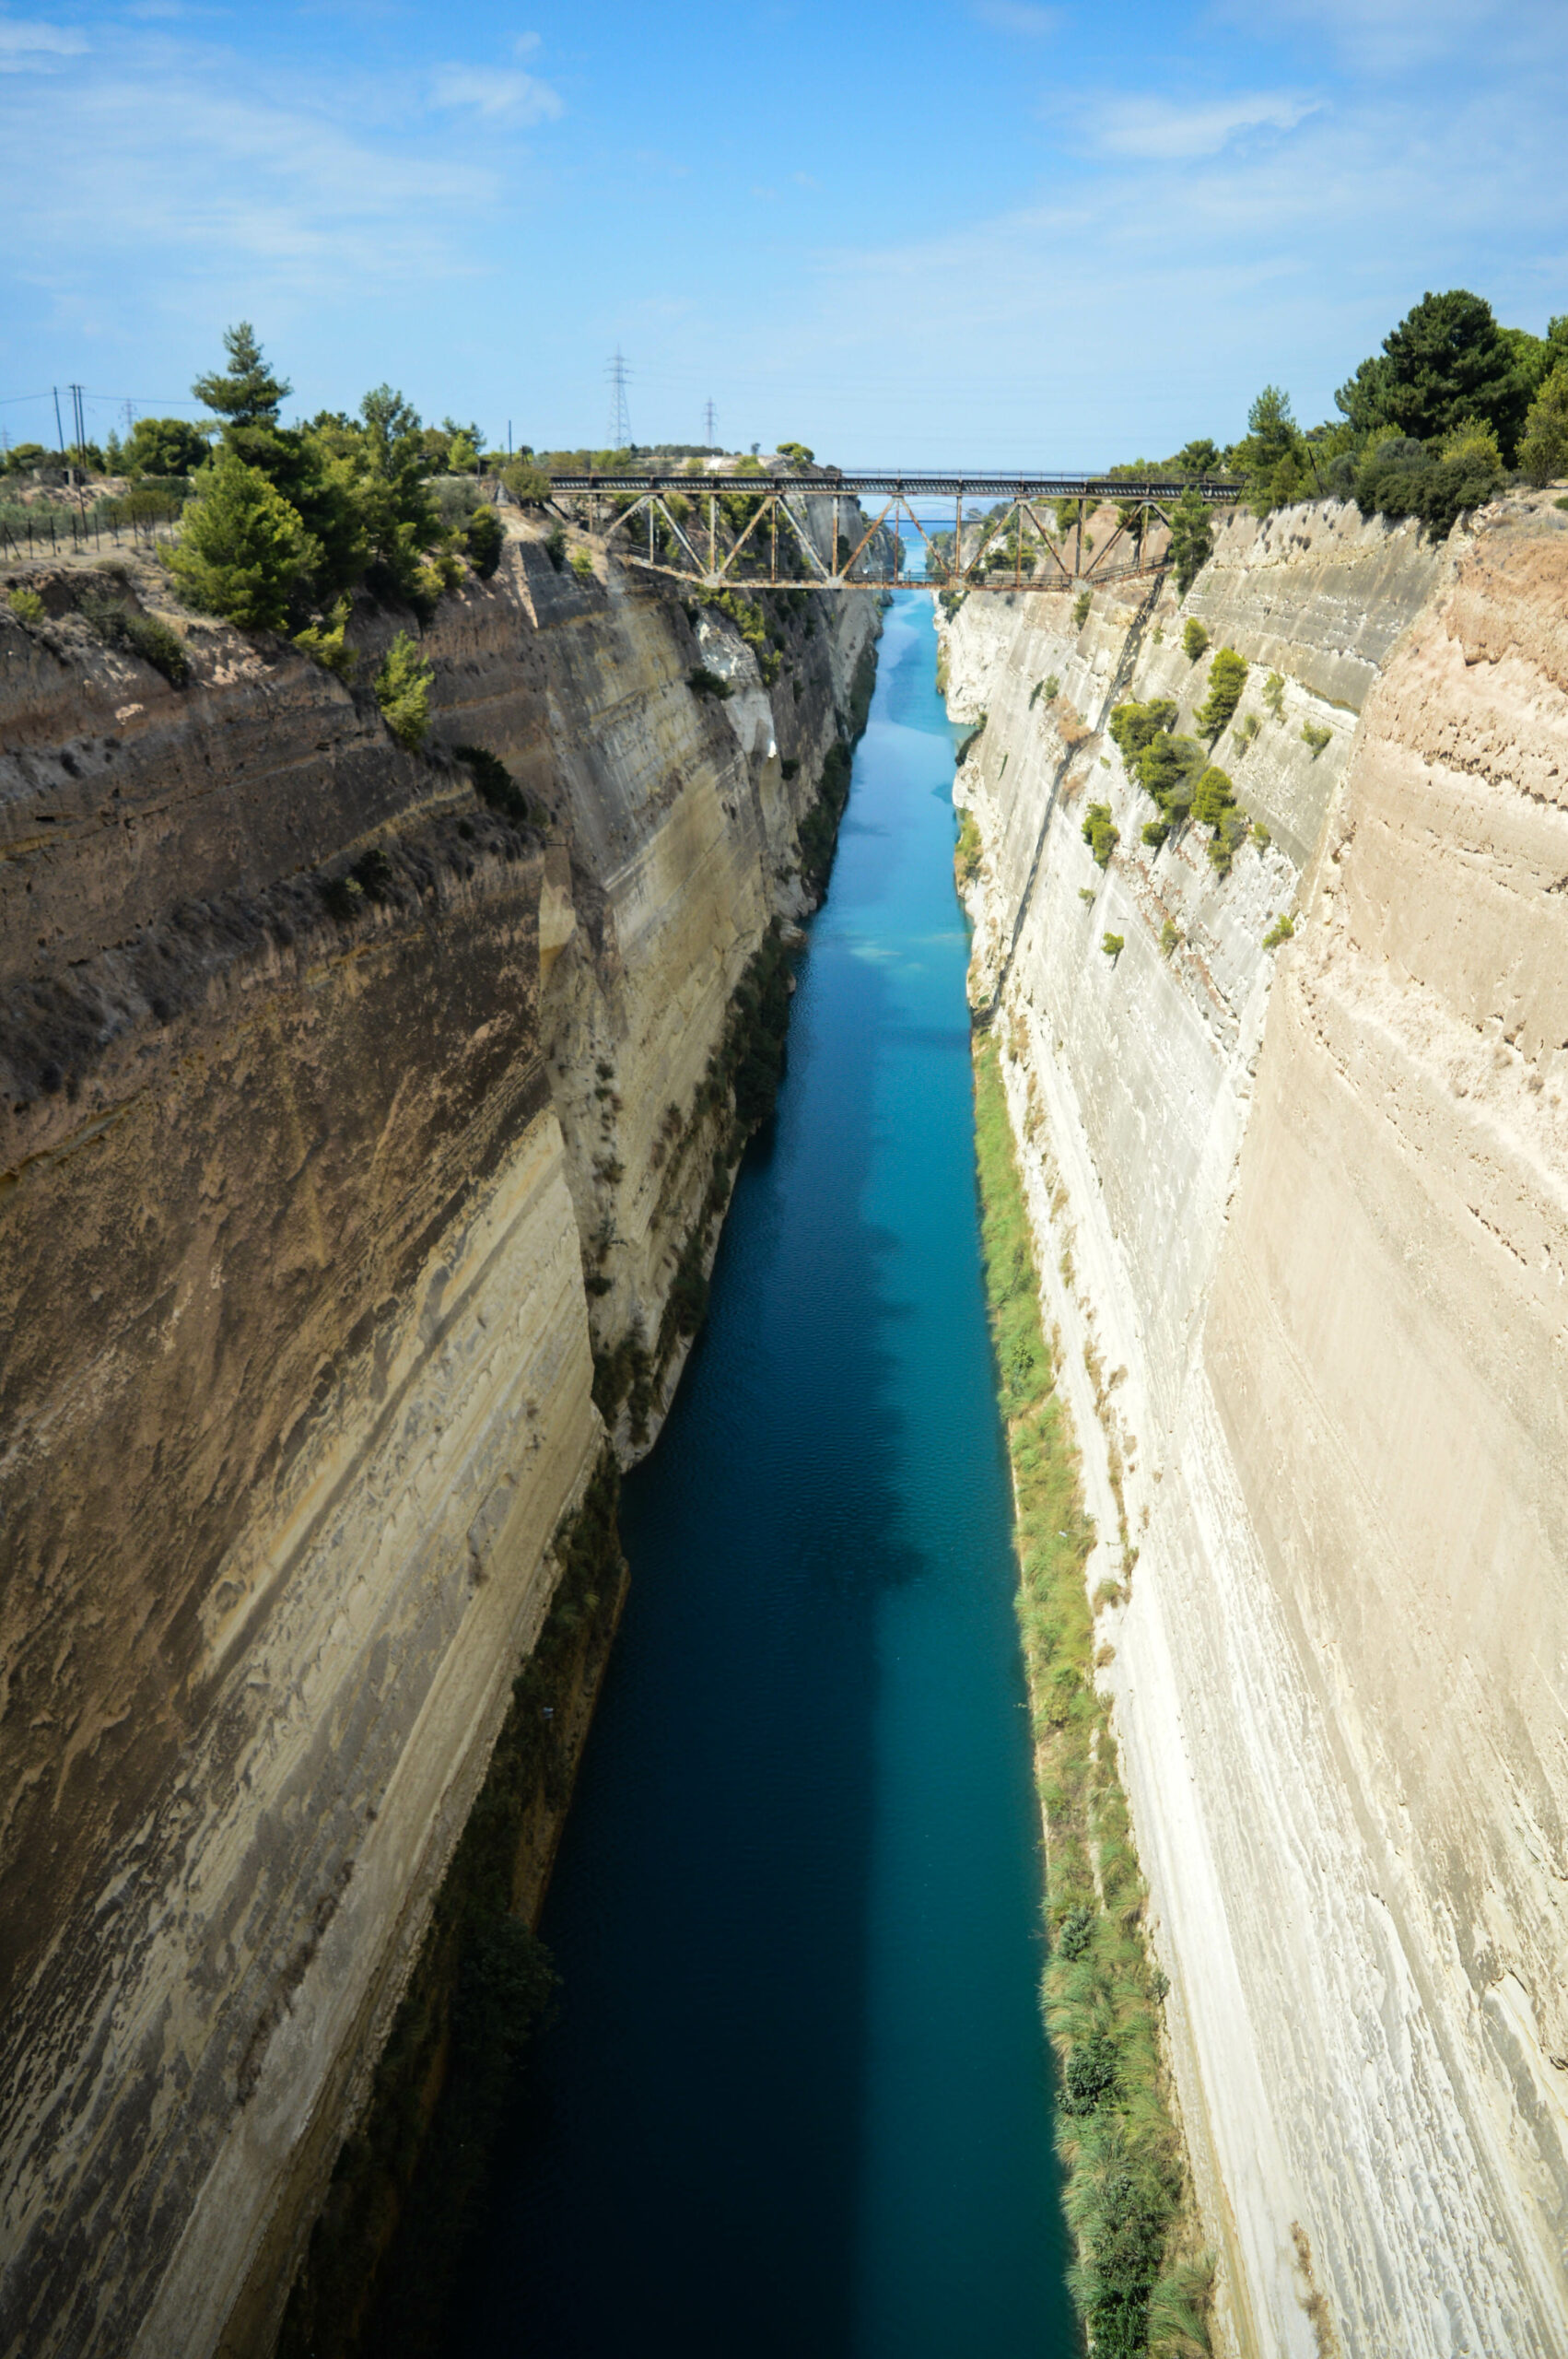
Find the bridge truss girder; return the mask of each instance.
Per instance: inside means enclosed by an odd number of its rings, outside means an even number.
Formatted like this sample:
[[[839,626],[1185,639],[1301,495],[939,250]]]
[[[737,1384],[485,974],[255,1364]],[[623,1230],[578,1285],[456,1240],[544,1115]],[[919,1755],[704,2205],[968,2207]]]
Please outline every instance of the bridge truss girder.
[[[896,563],[876,562],[883,550],[901,548],[905,525],[911,527],[926,552],[924,586],[1003,592],[1061,592],[1165,570],[1169,553],[1147,556],[1146,542],[1156,522],[1170,529],[1175,500],[1186,486],[1081,484],[1067,493],[1051,484],[1049,496],[1058,509],[1056,541],[1039,513],[1046,487],[1019,486],[988,519],[970,556],[963,558],[965,484],[954,486],[953,556],[937,546],[931,534],[945,528],[916,511],[915,499],[928,503],[930,494],[878,480],[884,504],[867,524],[849,485],[736,475],[703,481],[643,478],[619,489],[615,480],[560,482],[556,492],[590,499],[594,531],[606,498],[629,502],[603,529],[607,545],[626,535],[619,553],[635,567],[712,593],[735,587],[836,590],[897,586],[905,578]],[[721,545],[719,500],[737,493],[754,504],[753,514],[726,548]],[[1096,550],[1084,533],[1088,513],[1114,500],[1118,522],[1107,543]],[[830,508],[827,558],[819,550],[801,504],[807,499]],[[999,543],[1009,543],[1014,555],[1012,569],[992,569],[988,558]],[[1232,487],[1202,486],[1207,505],[1235,499]],[[1072,523],[1064,529],[1059,512],[1064,501],[1077,511]],[[1029,570],[1024,569],[1025,526],[1035,534]],[[839,533],[844,503],[855,509],[853,525]],[[639,519],[647,524],[647,552],[635,546]],[[688,512],[683,520],[669,504],[678,495]],[[1118,546],[1126,551],[1120,563],[1110,562]]]

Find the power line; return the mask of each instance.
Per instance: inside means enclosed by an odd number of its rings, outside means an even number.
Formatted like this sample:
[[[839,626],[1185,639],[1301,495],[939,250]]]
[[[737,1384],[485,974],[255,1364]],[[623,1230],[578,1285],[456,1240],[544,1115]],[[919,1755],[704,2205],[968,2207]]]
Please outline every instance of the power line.
[[[608,446],[619,450],[626,448],[632,440],[626,390],[630,370],[618,346],[606,370],[611,384],[611,393]]]

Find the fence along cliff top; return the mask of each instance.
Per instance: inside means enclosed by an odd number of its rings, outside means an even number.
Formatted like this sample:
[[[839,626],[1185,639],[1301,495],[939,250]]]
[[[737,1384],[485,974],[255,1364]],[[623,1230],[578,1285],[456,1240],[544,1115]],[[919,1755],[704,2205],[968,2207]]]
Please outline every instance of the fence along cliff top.
[[[1066,583],[1094,584],[1164,569],[1176,502],[1192,493],[1207,507],[1235,504],[1245,486],[1219,477],[1188,482],[1084,476],[816,472],[809,475],[628,473],[555,476],[551,497],[588,501],[595,530],[606,502],[616,510],[604,530],[629,563],[709,590],[745,581],[754,586],[837,589],[890,586],[900,581],[906,523],[923,546],[927,583],[971,590],[1059,590]],[[1117,527],[1101,548],[1085,528],[1092,512],[1107,504],[1117,510]],[[952,498],[954,504],[951,534],[917,513],[915,504]],[[829,510],[824,556],[806,505]],[[964,517],[964,500],[989,499],[994,512],[983,518]],[[861,497],[883,500],[870,524],[858,511]],[[720,537],[720,505],[734,535],[726,549]],[[1146,546],[1158,525],[1165,535],[1157,552]],[[1037,512],[1045,502],[1054,511],[1049,524]],[[850,503],[852,522],[844,526],[843,504]]]

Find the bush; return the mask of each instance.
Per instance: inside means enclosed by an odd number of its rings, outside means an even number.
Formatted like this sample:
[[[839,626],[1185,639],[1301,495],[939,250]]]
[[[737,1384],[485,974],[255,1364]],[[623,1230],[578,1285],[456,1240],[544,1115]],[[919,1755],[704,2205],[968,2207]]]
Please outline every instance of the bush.
[[[1231,721],[1245,687],[1248,668],[1245,661],[1233,650],[1224,646],[1215,655],[1210,668],[1208,696],[1195,715],[1195,727],[1213,744]]]
[[[133,606],[111,598],[88,596],[82,599],[80,610],[103,643],[135,656],[158,671],[175,687],[186,686],[190,676],[190,661],[182,641],[168,625]]]
[[[1141,841],[1156,852],[1162,848],[1171,833],[1171,822],[1163,818],[1144,823],[1141,831]]]
[[[1162,955],[1169,958],[1182,939],[1179,930],[1172,920],[1166,917],[1162,926],[1159,945]]]
[[[570,549],[568,560],[570,568],[579,582],[587,582],[594,578],[594,568],[591,553],[585,547],[579,546]]]
[[[1272,950],[1293,936],[1295,929],[1293,916],[1288,913],[1280,913],[1263,938],[1263,948]]]
[[[1103,953],[1114,962],[1125,948],[1125,936],[1107,931],[1103,933],[1101,946]]]
[[[127,476],[145,475],[161,478],[189,476],[211,456],[208,440],[201,430],[184,419],[145,417],[135,421],[122,452],[123,471]]]
[[[705,666],[696,665],[687,673],[687,685],[696,695],[725,700],[732,697],[733,689],[731,685]]]
[[[1072,612],[1073,626],[1075,629],[1081,630],[1087,619],[1092,602],[1092,593],[1086,591],[1080,593],[1074,602]]]
[[[488,504],[475,508],[468,518],[465,535],[470,560],[479,579],[488,581],[497,570],[505,541],[504,528],[497,510]]]
[[[1276,721],[1282,720],[1285,684],[1282,675],[1276,671],[1270,672],[1262,692],[1262,699]]]
[[[1093,2034],[1074,2046],[1070,2055],[1059,2100],[1061,2110],[1070,2116],[1080,2117],[1094,2113],[1114,2096],[1117,2083],[1117,2059],[1115,2042],[1106,2034]]]
[[[1314,760],[1331,743],[1332,732],[1328,727],[1305,722],[1302,730],[1302,739],[1310,747]]]
[[[518,458],[502,470],[501,482],[512,498],[521,505],[541,505],[549,499],[551,490],[550,478],[542,468],[531,461]]]
[[[1094,1907],[1085,1904],[1070,1910],[1064,1918],[1059,1930],[1056,1945],[1058,1954],[1065,1960],[1071,1961],[1082,1955],[1092,1942],[1097,1913]]]
[[[1211,765],[1204,769],[1197,783],[1192,803],[1192,815],[1199,823],[1217,827],[1230,809],[1235,805],[1230,778],[1218,766]]]
[[[345,628],[350,610],[350,603],[346,597],[338,602],[330,617],[294,634],[294,645],[318,663],[346,682],[357,668],[357,657],[345,643]]]
[[[1235,724],[1235,733],[1237,753],[1244,755],[1259,733],[1262,724],[1255,712],[1244,715]]]
[[[1173,729],[1179,709],[1174,700],[1166,698],[1143,703],[1127,702],[1113,709],[1109,724],[1111,734],[1130,770],[1147,745],[1159,734]]]
[[[31,624],[42,623],[46,611],[41,600],[34,591],[22,587],[12,590],[7,595],[7,603],[12,613],[21,621]]]
[[[1195,663],[1210,646],[1210,636],[1204,625],[1196,617],[1188,617],[1185,624],[1183,633],[1183,650],[1188,660]]]
[[[981,866],[982,848],[978,827],[972,813],[965,812],[955,849],[955,869],[960,884],[971,883]]]
[[[1106,866],[1119,839],[1119,833],[1113,821],[1109,805],[1102,803],[1092,803],[1087,807],[1081,831],[1083,840],[1090,845],[1096,863],[1103,869]]]
[[[289,602],[310,569],[313,546],[298,512],[275,488],[265,475],[226,449],[200,472],[195,497],[185,511],[181,536],[169,561],[175,579],[190,604],[246,628],[283,629]]]
[[[546,535],[544,544],[546,554],[556,570],[560,571],[566,563],[568,546],[567,534],[563,526],[557,524]]]
[[[1529,412],[1518,453],[1519,464],[1527,481],[1540,487],[1568,472],[1568,362],[1560,363],[1544,383]]]
[[[1145,745],[1138,759],[1139,780],[1158,805],[1164,816],[1174,823],[1186,816],[1190,808],[1195,782],[1204,765],[1202,749],[1195,739],[1175,737],[1162,730]]]
[[[376,698],[391,732],[399,743],[411,750],[418,747],[428,730],[432,670],[421,659],[417,646],[406,632],[397,633],[374,682]]]

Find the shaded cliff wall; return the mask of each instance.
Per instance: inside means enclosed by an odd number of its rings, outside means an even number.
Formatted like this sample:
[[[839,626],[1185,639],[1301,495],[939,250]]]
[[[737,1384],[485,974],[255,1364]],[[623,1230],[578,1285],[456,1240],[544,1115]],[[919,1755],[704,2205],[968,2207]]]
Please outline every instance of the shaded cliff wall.
[[[1564,1189],[1562,877],[1568,872],[1567,529],[1545,502],[1490,511],[1441,551],[1334,508],[1228,522],[1186,606],[1103,592],[1082,635],[1059,600],[970,600],[946,636],[955,711],[990,715],[957,789],[979,821],[976,997],[1001,989],[999,1027],[1101,1543],[1089,1582],[1128,1573],[1129,1602],[1102,1613],[1106,1667],[1166,1972],[1173,2050],[1203,2208],[1222,2259],[1222,2324],[1238,2350],[1314,2353],[1322,2327],[1346,2353],[1550,2353],[1568,2345],[1562,2246],[1568,2140],[1568,2036],[1561,2021],[1568,1760],[1562,1737]],[[1179,695],[1186,727],[1207,680],[1179,651],[1184,611],[1248,658],[1252,746],[1227,732],[1215,755],[1272,838],[1217,880],[1197,827],[1153,853],[1139,838],[1153,811],[1100,732],[1112,696]],[[1121,841],[1103,875],[1080,834],[1087,800],[1110,802]],[[1300,930],[1277,954],[1261,948],[1271,917],[1294,906]],[[1281,721],[1260,699],[1269,667],[1284,676]],[[1066,702],[1027,698],[1054,671]],[[1303,722],[1331,733],[1315,756]]]
[[[666,1186],[658,1145],[713,1118],[696,1102],[737,980],[776,913],[800,909],[794,836],[876,618],[869,597],[792,616],[773,718],[738,635],[704,622],[739,687],[727,704],[691,695],[699,641],[682,607],[605,566],[580,583],[514,521],[498,577],[444,598],[424,643],[435,671],[433,731],[419,757],[394,746],[372,701],[283,647],[170,614],[193,664],[186,688],[106,648],[73,612],[80,571],[38,576],[53,620],[27,629],[0,610],[0,1038],[6,1144],[0,1261],[7,1338],[0,1365],[5,2029],[0,2098],[4,2348],[36,2353],[210,2351],[258,2255],[278,2272],[277,2296],[375,2052],[555,1577],[549,1542],[601,1447],[593,1358],[635,1317],[656,1322],[708,1174]],[[484,808],[446,748],[479,743],[515,770],[541,824],[516,827]],[[350,624],[364,678],[396,622],[366,607]],[[334,919],[322,887],[356,868],[366,889]],[[129,589],[158,606],[159,576],[132,567]]]

